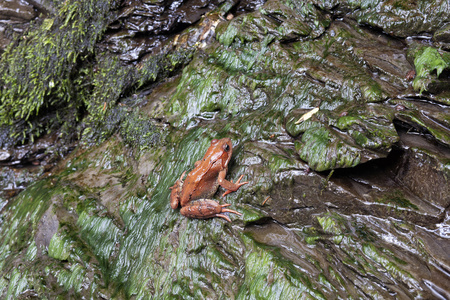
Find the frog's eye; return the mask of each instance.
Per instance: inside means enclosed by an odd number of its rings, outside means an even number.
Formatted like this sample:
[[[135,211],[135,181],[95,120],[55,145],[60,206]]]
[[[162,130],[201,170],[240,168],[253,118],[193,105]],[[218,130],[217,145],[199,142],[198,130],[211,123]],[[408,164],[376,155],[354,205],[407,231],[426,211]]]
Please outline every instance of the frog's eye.
[[[230,150],[230,146],[228,144],[224,144],[223,148],[225,152],[228,152]]]

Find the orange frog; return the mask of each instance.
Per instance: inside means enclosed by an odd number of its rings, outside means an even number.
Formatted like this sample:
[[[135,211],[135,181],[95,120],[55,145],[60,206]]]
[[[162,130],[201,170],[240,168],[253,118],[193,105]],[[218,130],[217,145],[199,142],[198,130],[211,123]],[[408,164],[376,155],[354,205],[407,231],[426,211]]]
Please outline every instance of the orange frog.
[[[217,217],[221,217],[231,222],[230,218],[222,213],[227,212],[242,215],[239,212],[225,208],[231,204],[225,204],[221,205],[217,202],[210,199],[217,191],[219,185],[227,190],[221,197],[238,190],[240,186],[247,184],[248,182],[239,183],[244,175],[241,175],[238,180],[234,183],[225,179],[228,167],[232,154],[232,144],[230,138],[224,138],[219,140],[215,139],[211,141],[211,144],[202,160],[196,162],[193,170],[189,173],[184,181],[183,180],[186,170],[171,188],[170,204],[173,209],[177,208],[180,203],[181,207],[180,213],[186,217],[202,219]]]

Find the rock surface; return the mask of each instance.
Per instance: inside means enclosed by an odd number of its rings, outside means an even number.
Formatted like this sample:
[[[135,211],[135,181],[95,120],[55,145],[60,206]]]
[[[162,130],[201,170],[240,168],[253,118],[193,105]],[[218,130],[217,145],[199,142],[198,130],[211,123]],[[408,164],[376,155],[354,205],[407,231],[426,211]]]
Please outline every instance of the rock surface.
[[[450,298],[450,217],[450,184],[449,55],[445,47],[449,13],[445,2],[339,2],[267,1],[191,1],[195,11],[188,9],[190,1],[156,1],[126,2],[120,7],[104,6],[104,20],[86,18],[109,26],[91,52],[80,46],[78,60],[66,68],[78,86],[69,92],[79,91],[81,110],[73,128],[81,138],[79,146],[54,167],[56,154],[65,155],[73,149],[41,151],[63,143],[64,127],[50,144],[44,135],[25,146],[14,146],[13,140],[4,138],[0,155],[2,190],[17,187],[14,172],[28,163],[39,162],[39,178],[14,197],[0,199],[0,297],[7,299],[61,298],[124,299],[172,298],[195,299],[325,299],[352,298],[373,299]],[[241,173],[249,184],[223,199],[221,188],[214,198],[244,214],[231,216],[232,224],[221,219],[199,220],[187,219],[169,207],[169,187],[204,154],[212,138],[231,137],[234,149],[226,179],[235,181]],[[49,86],[45,107],[61,108],[66,102],[64,97],[54,106],[58,94]],[[11,130],[5,122],[0,129],[0,137]],[[70,1],[51,10],[82,2]],[[45,116],[40,114],[30,119],[31,123]],[[3,102],[10,95],[1,90]],[[2,69],[8,56],[2,55]],[[308,120],[296,122],[309,113]]]

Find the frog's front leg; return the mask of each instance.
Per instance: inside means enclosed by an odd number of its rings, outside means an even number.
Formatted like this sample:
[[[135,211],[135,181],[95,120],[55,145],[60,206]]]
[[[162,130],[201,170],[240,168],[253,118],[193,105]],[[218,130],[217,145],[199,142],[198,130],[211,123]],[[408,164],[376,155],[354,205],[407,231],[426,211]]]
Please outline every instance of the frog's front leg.
[[[198,200],[192,201],[187,205],[181,208],[180,213],[185,216],[192,218],[203,219],[215,217],[220,217],[225,219],[230,222],[232,222],[228,216],[222,214],[220,213],[228,212],[233,213],[239,215],[243,215],[236,211],[230,209],[224,208],[232,204],[225,204],[221,205],[217,202],[213,200],[207,199],[200,199]]]
[[[183,185],[183,178],[186,172],[185,170],[180,177],[170,189],[173,191],[171,191],[170,200],[170,205],[172,209],[176,209],[180,203],[180,197]]]
[[[248,182],[246,182],[240,183],[240,181],[243,177],[245,175],[241,175],[238,180],[234,183],[231,181],[226,180],[225,178],[227,171],[226,169],[225,169],[220,172],[219,171],[218,181],[219,185],[226,189],[227,191],[221,196],[223,197],[228,194],[232,192],[236,191],[243,185],[248,184]]]

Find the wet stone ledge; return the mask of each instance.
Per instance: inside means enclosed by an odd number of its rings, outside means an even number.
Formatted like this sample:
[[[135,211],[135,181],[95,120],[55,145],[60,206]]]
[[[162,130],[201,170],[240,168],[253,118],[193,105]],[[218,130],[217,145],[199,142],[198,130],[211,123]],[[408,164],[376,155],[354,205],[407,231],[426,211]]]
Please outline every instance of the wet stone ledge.
[[[194,299],[348,299],[449,299],[448,271],[450,264],[449,181],[450,137],[448,77],[450,66],[446,36],[449,11],[444,1],[393,2],[303,1],[94,1],[63,1],[45,12],[36,5],[34,9],[42,17],[1,56],[0,120],[9,120],[0,127],[2,168],[0,185],[18,188],[6,200],[0,199],[0,299],[44,298],[160,299],[171,298]],[[223,198],[223,187],[211,198],[243,214],[229,216],[232,222],[219,218],[200,220],[186,218],[169,206],[170,187],[204,155],[213,138],[231,138],[234,152],[227,166],[226,179],[236,181],[242,173],[248,184]],[[37,168],[37,175],[18,176],[15,170],[30,170]],[[24,64],[7,64],[28,57]]]

